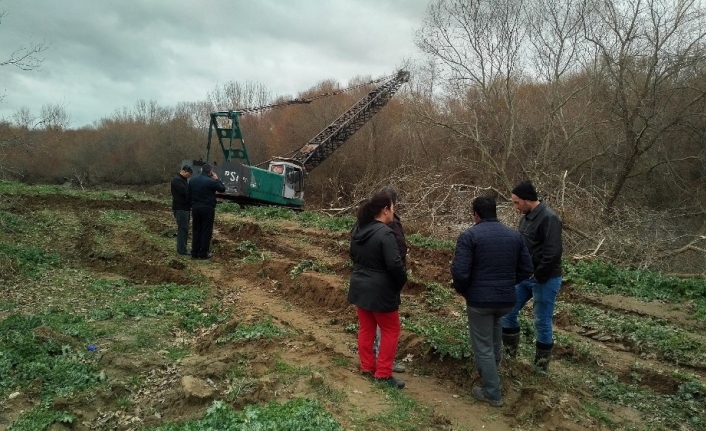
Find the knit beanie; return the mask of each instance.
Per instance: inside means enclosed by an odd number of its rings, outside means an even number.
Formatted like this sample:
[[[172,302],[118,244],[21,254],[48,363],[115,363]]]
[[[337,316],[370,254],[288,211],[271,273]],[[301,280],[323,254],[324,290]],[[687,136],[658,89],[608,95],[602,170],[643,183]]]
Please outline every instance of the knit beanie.
[[[520,199],[532,201],[537,201],[538,199],[537,192],[531,181],[525,180],[520,183],[512,190],[512,194],[516,195]]]

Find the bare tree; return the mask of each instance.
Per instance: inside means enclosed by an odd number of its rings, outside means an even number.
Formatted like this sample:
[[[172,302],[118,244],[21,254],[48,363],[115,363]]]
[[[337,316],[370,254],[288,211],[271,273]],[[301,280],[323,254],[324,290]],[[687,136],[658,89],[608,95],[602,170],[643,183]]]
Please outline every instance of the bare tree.
[[[570,172],[585,163],[586,159],[584,152],[576,151],[580,139],[590,125],[588,113],[593,104],[594,98],[586,94],[590,89],[590,79],[575,79],[581,75],[586,76],[584,66],[592,67],[591,61],[584,38],[582,25],[586,12],[585,0],[534,0],[528,6],[528,37],[531,47],[529,51],[532,69],[536,74],[540,90],[543,96],[541,107],[541,129],[540,147],[533,159],[537,171],[546,171],[547,167],[559,161],[560,156],[572,150],[574,154],[580,154],[577,165],[565,167]],[[567,106],[573,114],[566,114]]]
[[[693,80],[695,71],[704,70],[706,63],[704,40],[706,33],[705,11],[699,0],[587,0],[588,11],[584,21],[585,36],[595,49],[599,73],[597,83],[605,96],[602,108],[605,124],[614,132],[614,138],[608,143],[620,163],[608,188],[604,208],[606,215],[611,213],[629,178],[635,175],[640,162],[644,162],[651,151],[660,146],[671,147],[675,146],[673,133],[686,125],[693,116],[701,116],[702,110],[697,108],[706,95],[706,86],[703,80]]]
[[[13,51],[7,59],[0,61],[0,66],[14,66],[23,70],[29,71],[38,69],[41,65],[44,59],[39,54],[47,50],[49,46],[44,41],[37,43],[31,42],[25,46],[21,46]],[[6,11],[2,10],[0,13],[0,24],[1,24],[6,15]]]
[[[40,116],[40,123],[43,128],[48,131],[59,131],[67,129],[70,125],[71,119],[69,115],[66,111],[64,105],[56,103],[45,104],[41,107]]]
[[[455,111],[467,118],[452,115],[447,119],[429,118],[433,123],[452,130],[465,142],[474,147],[480,154],[478,162],[491,172],[501,184],[510,185],[506,170],[508,162],[516,150],[518,120],[516,108],[517,92],[523,73],[523,47],[526,29],[524,8],[525,0],[437,0],[429,6],[423,26],[416,35],[416,45],[440,64],[439,72],[446,84],[447,93],[462,103],[463,107],[446,107],[447,111]]]

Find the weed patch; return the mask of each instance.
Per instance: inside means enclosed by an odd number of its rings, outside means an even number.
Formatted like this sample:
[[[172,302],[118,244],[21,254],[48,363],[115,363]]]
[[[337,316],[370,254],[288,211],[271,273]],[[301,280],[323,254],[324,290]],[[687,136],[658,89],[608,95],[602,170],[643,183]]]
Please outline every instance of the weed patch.
[[[44,400],[89,388],[99,382],[100,376],[97,372],[90,353],[85,351],[86,342],[96,335],[88,327],[83,317],[59,313],[29,316],[11,315],[0,322],[0,373],[3,377],[0,381],[0,394],[6,394],[10,391],[25,387],[40,382],[39,392]]]
[[[442,240],[430,237],[423,236],[415,233],[416,234],[407,235],[406,238],[407,242],[418,247],[426,249],[437,249],[454,250],[456,243],[448,240]]]
[[[20,271],[21,275],[31,278],[37,278],[41,272],[51,268],[58,267],[61,263],[61,259],[59,255],[55,253],[50,253],[36,247],[26,246],[21,244],[15,245],[3,242],[0,245],[0,255],[7,255],[11,261],[15,262]]]
[[[217,343],[225,343],[238,340],[247,340],[270,339],[284,336],[287,332],[285,330],[278,327],[270,320],[260,322],[253,324],[241,324],[237,326],[233,332],[223,335],[216,340]]]
[[[265,406],[248,406],[241,412],[235,412],[223,402],[217,401],[208,409],[204,418],[196,421],[192,421],[181,424],[167,424],[153,429],[153,431],[197,431],[220,430],[267,431],[293,430],[308,431],[341,431],[342,427],[317,401],[302,398],[298,398],[283,404],[271,403]]]
[[[294,279],[300,274],[306,271],[311,271],[325,273],[329,273],[331,272],[330,268],[326,265],[320,262],[308,259],[306,259],[299,262],[290,272],[290,278]]]

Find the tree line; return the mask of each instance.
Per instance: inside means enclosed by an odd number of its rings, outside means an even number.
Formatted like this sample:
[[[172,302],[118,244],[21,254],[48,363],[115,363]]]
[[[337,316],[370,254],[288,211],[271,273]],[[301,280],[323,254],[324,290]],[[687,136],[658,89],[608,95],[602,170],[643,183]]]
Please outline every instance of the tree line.
[[[706,223],[706,148],[704,144],[706,91],[705,10],[698,0],[432,0],[414,40],[425,58],[402,65],[412,72],[412,78],[376,117],[308,176],[306,203],[310,207],[346,210],[352,208],[378,186],[391,183],[400,189],[408,218],[433,221],[421,224],[430,230],[469,222],[468,206],[473,195],[487,192],[506,199],[513,185],[524,179],[533,179],[543,198],[560,209],[567,228],[567,247],[577,256],[601,256],[643,267],[668,267],[679,272],[703,273]],[[70,129],[62,106],[45,106],[35,119],[26,109],[0,125],[0,153],[5,178],[46,183],[149,185],[165,183],[183,160],[204,158],[209,112],[284,102],[261,84],[233,81],[210,91],[203,100],[165,108],[154,101],[139,101],[81,129]],[[366,87],[307,103],[241,117],[241,123],[253,164],[297,150],[371,89]],[[326,80],[295,96],[302,99],[336,91],[344,85]],[[345,86],[364,84],[370,77],[357,77]],[[508,206],[507,222],[515,224]]]

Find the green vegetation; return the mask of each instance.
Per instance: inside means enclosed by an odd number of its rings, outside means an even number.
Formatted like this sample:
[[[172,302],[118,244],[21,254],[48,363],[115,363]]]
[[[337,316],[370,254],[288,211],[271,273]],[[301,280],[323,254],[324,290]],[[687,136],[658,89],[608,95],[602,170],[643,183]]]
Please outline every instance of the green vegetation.
[[[648,413],[647,420],[651,429],[681,429],[686,425],[694,429],[704,429],[706,425],[706,417],[701,414],[706,406],[706,389],[702,383],[696,380],[690,381],[679,386],[678,393],[671,395],[660,395],[631,383],[620,382],[616,376],[608,373],[601,373],[590,382],[591,389],[599,399],[624,406],[634,408],[644,413]]]
[[[630,316],[581,304],[560,304],[558,308],[569,310],[573,320],[583,327],[599,329],[606,334],[610,335],[617,341],[626,343],[637,348],[656,352],[662,359],[677,364],[681,363],[696,366],[706,366],[706,345],[696,338],[690,336],[683,330],[650,317]]]
[[[61,411],[53,411],[44,406],[38,406],[27,412],[25,412],[9,427],[9,431],[38,431],[47,429],[55,423],[71,424],[76,420],[74,416],[67,412]]]
[[[189,331],[218,322],[225,320],[229,315],[219,310],[216,304],[206,307],[202,305],[206,298],[207,293],[204,289],[191,286],[183,286],[174,284],[150,285],[135,285],[123,280],[114,281],[100,280],[92,285],[91,289],[100,289],[103,294],[113,299],[105,302],[110,304],[98,307],[91,311],[90,317],[95,320],[138,318],[165,316],[176,316],[180,327]]]
[[[406,235],[406,239],[408,243],[425,249],[434,249],[449,250],[453,251],[456,245],[455,242],[447,240],[442,240],[430,237],[423,236],[415,233],[415,234]]]
[[[221,401],[216,401],[207,411],[204,419],[177,424],[168,424],[152,429],[154,431],[205,431],[216,430],[269,431],[291,430],[308,431],[338,431],[343,429],[339,423],[315,400],[298,398],[282,404],[273,402],[265,406],[248,406],[241,412],[236,412]]]
[[[472,357],[472,353],[469,341],[468,322],[464,311],[459,306],[459,318],[450,319],[433,314],[423,314],[415,315],[411,318],[402,318],[402,327],[407,330],[411,331],[425,338],[425,342],[432,347],[440,357],[449,356],[456,359],[464,359]]]
[[[420,404],[402,391],[389,387],[386,383],[379,383],[378,385],[385,393],[391,403],[391,407],[380,413],[367,418],[363,424],[364,430],[366,424],[373,423],[380,424],[386,429],[394,429],[414,431],[420,429],[419,424],[433,422],[431,416],[432,412],[430,407]]]
[[[589,291],[605,294],[620,294],[646,300],[658,300],[674,302],[694,301],[695,314],[694,319],[706,319],[706,279],[684,279],[666,275],[656,272],[620,268],[610,263],[603,262],[599,260],[591,261],[581,261],[574,264],[564,263],[565,273],[564,277],[566,281],[571,281]]]
[[[325,230],[336,231],[349,231],[355,223],[355,218],[351,216],[332,216],[320,212],[304,211],[297,214],[297,220],[305,227],[313,227]]]
[[[7,255],[11,262],[11,266],[15,266],[19,268],[21,275],[34,279],[38,277],[41,272],[51,268],[58,267],[61,263],[61,257],[55,253],[50,253],[40,248],[35,247],[22,244],[12,244],[4,242],[0,242],[0,255]]]
[[[439,310],[447,304],[451,303],[452,299],[454,298],[455,292],[439,283],[431,282],[426,285],[426,289],[422,295],[428,307],[432,310]]]
[[[332,231],[349,231],[355,222],[355,218],[351,216],[331,216],[324,213],[312,211],[295,211],[291,209],[283,207],[261,206],[253,206],[242,208],[236,204],[230,203],[221,203],[218,208],[220,212],[234,214],[241,217],[248,217],[258,221],[281,220],[291,220],[296,221],[304,227],[312,227]]]
[[[223,335],[216,340],[217,343],[225,343],[238,340],[250,340],[269,339],[281,337],[287,334],[287,331],[276,326],[270,319],[253,324],[241,324],[237,325],[234,331]]]
[[[290,272],[290,278],[294,279],[295,278],[302,273],[306,271],[320,272],[323,273],[330,273],[331,271],[329,267],[325,264],[321,262],[308,259],[304,259],[297,264]]]
[[[56,313],[47,312],[43,314],[30,316],[11,315],[0,321],[0,373],[3,377],[0,381],[0,399],[11,391],[24,388],[36,382],[41,383],[38,389],[45,402],[55,397],[86,389],[97,384],[101,379],[90,353],[86,351],[87,344],[98,335],[87,323],[83,317],[60,312]]]

